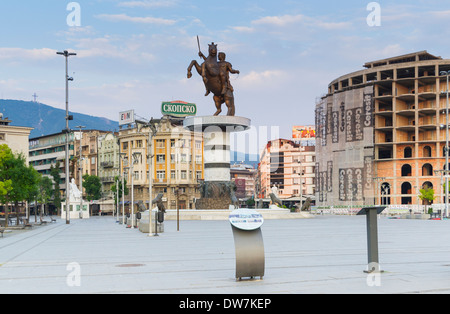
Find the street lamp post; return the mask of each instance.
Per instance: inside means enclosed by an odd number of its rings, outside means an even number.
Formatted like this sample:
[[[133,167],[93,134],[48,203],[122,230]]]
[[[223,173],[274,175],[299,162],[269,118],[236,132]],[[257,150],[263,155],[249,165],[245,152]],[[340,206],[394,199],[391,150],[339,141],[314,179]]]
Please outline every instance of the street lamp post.
[[[122,224],[124,224],[124,205],[125,201],[124,196],[124,180],[125,172],[125,168],[124,166],[122,170],[122,163],[124,159],[123,157],[126,156],[126,153],[120,153],[120,146],[119,148],[119,174],[121,175],[121,179],[122,185],[121,184],[122,194]],[[118,192],[119,194],[119,189]],[[119,144],[120,145],[120,141]]]
[[[299,173],[300,179],[300,210],[302,209],[303,205],[303,173],[303,169],[302,165],[301,156],[299,156],[298,163],[300,167],[299,169],[300,169]]]
[[[79,216],[81,220],[83,217],[83,192],[82,173],[82,129],[87,127],[79,125],[81,126],[76,126],[77,129],[78,127],[80,131],[79,150],[79,178],[80,182],[79,183],[81,196],[80,201],[80,211]]]
[[[127,167],[125,167],[123,168],[122,185],[122,223],[124,226],[125,222],[125,206],[124,189],[125,189],[124,184],[124,177],[128,175],[128,170],[131,168]]]
[[[66,50],[62,52],[57,52],[58,55],[63,55],[65,58],[65,71],[66,75],[65,81],[66,85],[65,89],[66,93],[66,128],[63,132],[66,134],[65,153],[65,171],[66,179],[65,177],[66,193],[66,224],[70,224],[70,216],[69,218],[70,210],[69,187],[69,136],[70,132],[69,127],[69,120],[73,120],[73,116],[69,115],[68,102],[69,93],[68,92],[68,85],[69,81],[73,81],[73,78],[68,76],[68,58],[71,56],[76,56],[76,53],[70,53]]]
[[[134,229],[134,164],[138,162],[138,159],[141,154],[140,152],[135,152],[133,153],[132,154],[132,159],[133,159],[131,163],[131,188],[132,186],[131,195],[131,229]]]
[[[444,217],[448,217],[448,198],[449,194],[448,189],[448,185],[449,181],[448,178],[449,150],[449,79],[450,71],[441,71],[440,74],[446,76],[446,110],[446,137],[445,158],[445,169],[444,167],[445,173],[445,212]]]
[[[152,118],[147,125],[149,127],[148,142],[148,154],[149,180],[149,231],[148,236],[154,236],[151,232],[152,218],[152,207],[153,195],[152,191],[153,175],[153,149],[152,151],[153,145],[153,137],[156,136],[157,130],[154,123]],[[155,227],[156,229],[157,227],[157,223],[155,223]],[[157,230],[155,229],[155,233],[157,234]],[[155,222],[157,220],[156,216],[155,218]]]

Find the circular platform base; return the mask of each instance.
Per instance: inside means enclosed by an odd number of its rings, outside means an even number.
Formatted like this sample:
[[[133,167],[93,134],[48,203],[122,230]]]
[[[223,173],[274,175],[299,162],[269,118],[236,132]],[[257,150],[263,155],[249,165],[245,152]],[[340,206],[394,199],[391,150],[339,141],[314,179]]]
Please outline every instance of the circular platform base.
[[[183,123],[185,128],[191,131],[198,132],[215,132],[219,129],[228,133],[235,132],[239,132],[244,131],[249,129],[251,124],[251,120],[247,118],[242,117],[230,116],[201,116],[199,117],[189,117],[185,119]]]

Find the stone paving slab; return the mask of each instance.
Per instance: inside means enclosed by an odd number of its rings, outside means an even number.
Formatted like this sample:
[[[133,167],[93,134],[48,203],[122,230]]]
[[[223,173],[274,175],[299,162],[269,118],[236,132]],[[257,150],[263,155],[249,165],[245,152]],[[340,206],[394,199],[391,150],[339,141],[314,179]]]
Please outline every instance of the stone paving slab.
[[[450,220],[437,221],[423,220],[389,219],[384,217],[379,219],[379,247],[381,268],[386,271],[379,275],[369,275],[363,272],[367,267],[366,221],[364,216],[316,216],[312,219],[267,220],[262,227],[265,248],[266,268],[263,280],[236,281],[234,242],[230,224],[226,221],[180,221],[180,231],[176,231],[176,221],[165,221],[165,232],[158,237],[149,237],[135,229],[127,229],[110,217],[93,217],[87,220],[74,220],[67,226],[63,220],[24,232],[5,234],[5,238],[0,238],[0,294],[20,293],[24,294],[45,293],[62,294],[93,293],[190,294],[251,294],[255,295],[274,294],[336,294],[450,293]]]

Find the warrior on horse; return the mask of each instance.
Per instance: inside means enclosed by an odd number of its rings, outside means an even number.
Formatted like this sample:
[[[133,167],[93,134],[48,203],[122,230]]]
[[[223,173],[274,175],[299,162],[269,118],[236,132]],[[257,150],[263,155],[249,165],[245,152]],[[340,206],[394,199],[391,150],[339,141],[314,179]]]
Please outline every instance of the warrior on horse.
[[[233,94],[234,90],[229,81],[229,74],[227,73],[239,74],[239,71],[233,69],[230,63],[226,62],[224,53],[217,53],[217,45],[213,43],[209,45],[209,54],[206,58],[201,51],[199,46],[199,56],[205,60],[201,65],[195,60],[192,61],[188,68],[187,78],[192,78],[192,67],[195,67],[200,76],[202,76],[206,89],[206,97],[211,92],[213,93],[214,97],[213,97],[217,110],[214,116],[219,115],[222,111],[221,107],[224,102],[228,108],[227,116],[234,116],[235,114],[234,95]],[[219,56],[219,62],[217,59]]]

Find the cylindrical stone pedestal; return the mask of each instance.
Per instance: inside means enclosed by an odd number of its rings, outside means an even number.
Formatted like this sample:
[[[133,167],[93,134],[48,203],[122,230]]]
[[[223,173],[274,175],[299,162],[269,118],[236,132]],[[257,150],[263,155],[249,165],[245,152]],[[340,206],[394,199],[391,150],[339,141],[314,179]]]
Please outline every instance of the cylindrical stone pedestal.
[[[204,179],[205,183],[203,188],[202,199],[197,202],[197,209],[227,209],[233,202],[231,193],[234,193],[231,188],[230,167],[230,134],[234,132],[239,132],[244,131],[250,128],[251,120],[246,118],[230,116],[205,116],[203,117],[189,117],[184,120],[184,127],[191,131],[203,133],[204,143]]]

